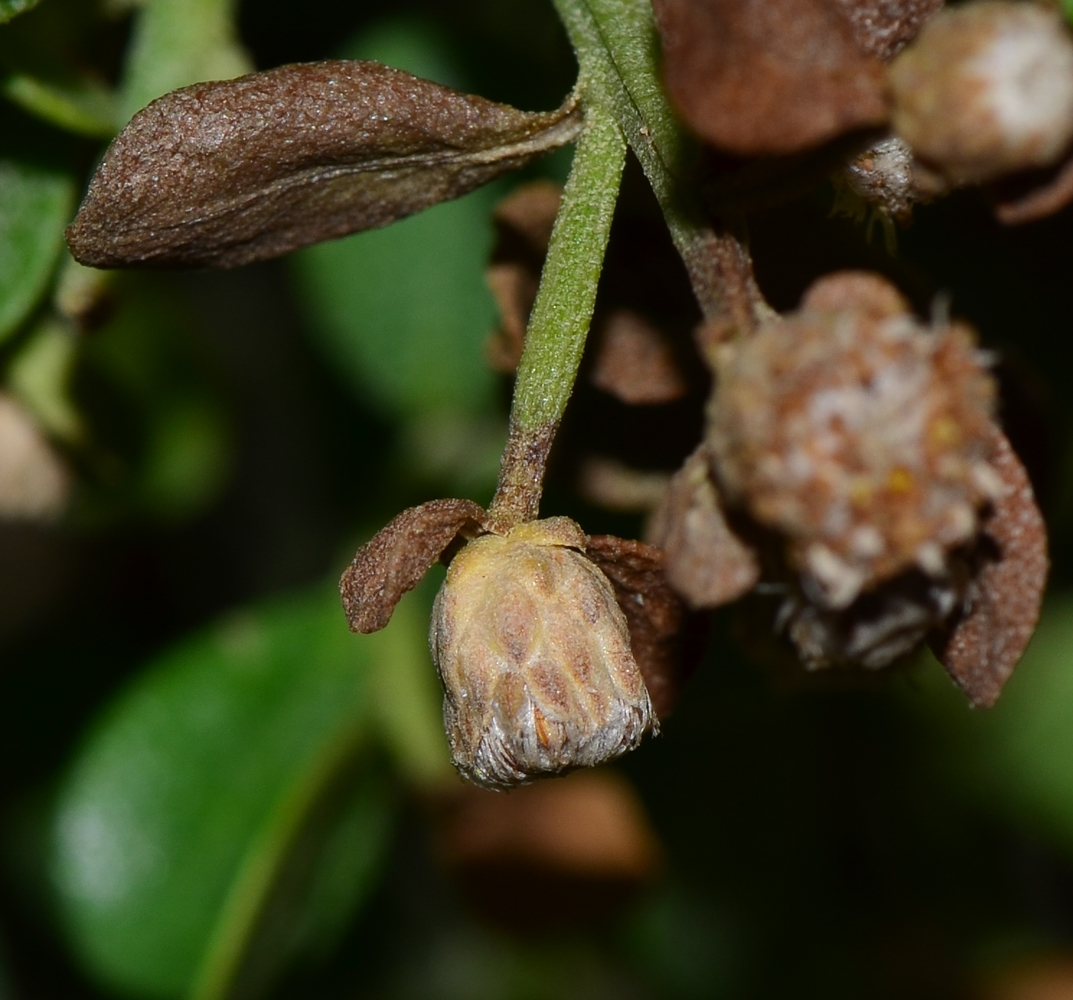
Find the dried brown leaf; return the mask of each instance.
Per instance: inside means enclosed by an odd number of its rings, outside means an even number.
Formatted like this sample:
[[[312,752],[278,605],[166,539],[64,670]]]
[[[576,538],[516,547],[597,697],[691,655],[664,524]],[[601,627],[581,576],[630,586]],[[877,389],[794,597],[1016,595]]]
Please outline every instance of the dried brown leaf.
[[[656,405],[674,401],[688,394],[690,387],[680,368],[675,348],[668,334],[637,312],[627,309],[617,309],[608,316],[601,329],[591,373],[592,384],[628,405]]]
[[[1046,528],[1026,472],[1005,436],[996,429],[992,465],[1006,487],[1006,494],[994,503],[992,512],[983,525],[984,540],[994,548],[990,556],[985,551],[983,562],[970,584],[963,611],[946,630],[928,639],[934,653],[975,707],[992,707],[1026,647],[1037,624],[1048,568]]]
[[[669,584],[664,573],[664,554],[660,549],[642,542],[605,535],[589,537],[586,553],[612,583],[617,600],[627,619],[632,652],[643,677],[657,717],[664,718],[672,709],[684,684],[695,668],[700,645],[691,641],[693,629],[686,604]]]
[[[674,476],[662,502],[653,519],[650,536],[666,552],[666,574],[672,586],[696,608],[713,608],[732,602],[751,590],[759,578],[760,568],[757,554],[736,535],[727,523],[711,475],[706,451],[698,448]]]
[[[887,62],[913,39],[924,23],[943,6],[943,0],[833,0],[836,7],[840,9],[852,27],[854,37],[863,52]]]
[[[198,84],[165,95],[137,114],[109,148],[66,239],[77,260],[96,267],[197,266],[228,267],[277,256],[299,247],[386,224],[462,194],[577,137],[578,118],[570,105],[551,113],[529,113],[461,93],[370,61],[328,61],[284,66],[230,81]]]
[[[887,117],[884,68],[880,61],[861,52],[850,24],[835,5],[819,0],[654,0],[665,60],[665,81],[672,100],[690,127],[715,147],[741,156],[787,154],[820,144],[850,129],[881,124]]]
[[[374,632],[386,626],[398,601],[420,581],[430,567],[460,534],[472,536],[482,532],[488,516],[478,504],[464,499],[437,499],[407,510],[397,516],[358,551],[340,580],[340,592],[351,631],[366,633]]]

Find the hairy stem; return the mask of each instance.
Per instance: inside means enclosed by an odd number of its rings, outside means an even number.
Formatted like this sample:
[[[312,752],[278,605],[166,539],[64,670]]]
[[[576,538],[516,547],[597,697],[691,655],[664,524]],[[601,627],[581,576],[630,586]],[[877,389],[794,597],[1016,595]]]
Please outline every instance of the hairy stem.
[[[658,72],[658,38],[649,0],[553,0],[591,85],[593,101],[610,108],[646,174],[661,207],[674,242],[686,266],[694,292],[706,318],[727,318],[740,328],[749,328],[766,307],[754,280],[749,252],[733,234],[715,231],[685,178],[690,174],[694,147],[679,127],[660,86]]]
[[[490,514],[504,528],[537,517],[546,460],[575,381],[589,327],[624,163],[626,143],[616,119],[602,103],[586,103],[585,121],[550,242],[516,380],[510,422],[509,437]],[[582,62],[582,83],[587,83]]]

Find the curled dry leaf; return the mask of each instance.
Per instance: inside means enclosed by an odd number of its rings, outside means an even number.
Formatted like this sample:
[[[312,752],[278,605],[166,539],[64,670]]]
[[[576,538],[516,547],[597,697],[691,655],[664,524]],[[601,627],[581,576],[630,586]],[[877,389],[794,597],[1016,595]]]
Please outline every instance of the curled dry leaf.
[[[1048,567],[1046,528],[1025,470],[1004,434],[995,430],[995,450],[991,462],[1006,488],[983,523],[984,549],[980,554],[982,562],[969,585],[962,612],[940,633],[929,639],[934,653],[975,707],[992,707],[1026,647],[1037,624]]]
[[[662,719],[672,710],[684,684],[695,669],[700,648],[691,648],[691,625],[686,604],[668,582],[664,572],[664,554],[660,549],[642,542],[611,536],[590,536],[585,552],[612,583],[618,603],[625,614],[629,629],[631,649],[643,677],[657,717]]]
[[[759,560],[755,552],[737,536],[727,523],[711,473],[706,449],[700,447],[686,461],[682,468],[675,474],[651,525],[649,537],[666,551],[666,575],[672,586],[696,608],[714,608],[738,599],[754,587],[760,576]]]
[[[386,626],[399,600],[420,581],[431,566],[460,534],[471,537],[485,530],[487,515],[478,504],[465,499],[437,499],[407,510],[397,516],[358,551],[340,580],[340,592],[351,631],[366,633],[374,632]]]
[[[570,103],[551,113],[529,113],[458,92],[370,61],[325,61],[285,66],[229,81],[198,84],[165,95],[137,114],[109,148],[67,237],[73,256],[82,263],[100,267],[175,266],[233,266],[276,256],[309,244],[384,225],[464,193],[576,138],[580,120]]]
[[[653,0],[662,39],[666,84],[672,100],[690,128],[718,149],[744,156],[787,154],[818,145],[851,129],[882,124],[888,117],[883,63],[861,51],[849,22],[835,5],[823,0]]]
[[[909,42],[914,38],[925,22],[943,6],[943,0],[833,0],[835,6],[841,10],[851,26],[856,43],[865,53],[886,62],[892,58]]]

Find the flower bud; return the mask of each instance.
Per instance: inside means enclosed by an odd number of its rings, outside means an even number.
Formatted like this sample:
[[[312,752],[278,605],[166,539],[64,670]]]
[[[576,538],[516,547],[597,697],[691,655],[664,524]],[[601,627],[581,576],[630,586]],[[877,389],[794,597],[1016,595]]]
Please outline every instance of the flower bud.
[[[1057,161],[1073,139],[1073,44],[1058,13],[1036,4],[1003,0],[983,0],[943,11],[925,26],[918,38],[891,64],[890,79],[894,101],[893,124],[915,154],[956,183],[980,183],[1022,169],[1047,166]]]
[[[463,777],[488,788],[507,788],[532,779],[607,762],[636,747],[646,731],[658,728],[647,691],[632,653],[627,623],[608,578],[583,554],[587,538],[575,522],[561,517],[519,525],[505,536],[486,535],[471,542],[454,557],[433,611],[429,644],[445,689],[444,718],[454,762]]]

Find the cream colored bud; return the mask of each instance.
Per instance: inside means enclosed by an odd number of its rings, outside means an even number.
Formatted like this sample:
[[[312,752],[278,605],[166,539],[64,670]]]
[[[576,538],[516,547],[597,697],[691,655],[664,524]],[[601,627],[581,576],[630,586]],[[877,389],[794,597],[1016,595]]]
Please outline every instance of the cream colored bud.
[[[453,560],[433,612],[429,643],[445,689],[444,717],[455,766],[470,781],[489,788],[503,788],[611,760],[636,747],[646,731],[658,728],[647,690],[632,654],[627,624],[608,578],[583,554],[586,538],[578,525],[566,518],[552,518],[517,526],[505,536],[486,535],[468,544]]]
[[[944,10],[924,27],[918,39],[898,56],[890,68],[894,128],[918,156],[956,183],[982,183],[1015,171],[1054,164],[1073,141],[1073,42],[1058,12],[1034,3],[985,0]]]

